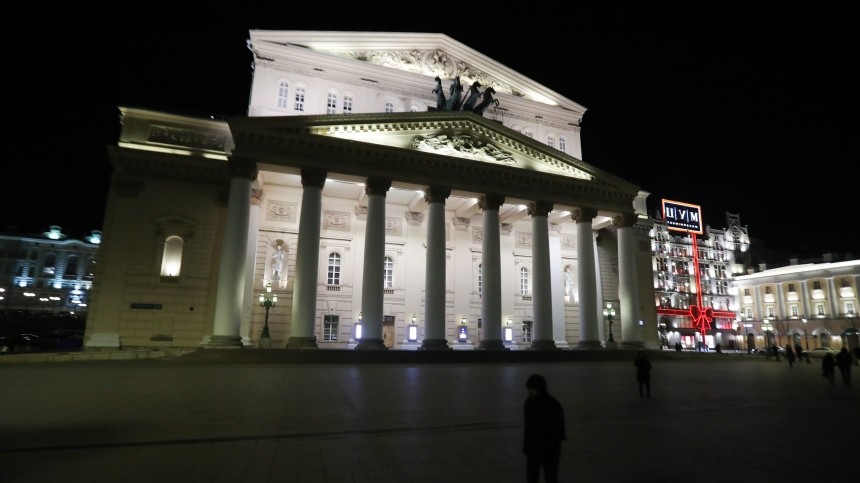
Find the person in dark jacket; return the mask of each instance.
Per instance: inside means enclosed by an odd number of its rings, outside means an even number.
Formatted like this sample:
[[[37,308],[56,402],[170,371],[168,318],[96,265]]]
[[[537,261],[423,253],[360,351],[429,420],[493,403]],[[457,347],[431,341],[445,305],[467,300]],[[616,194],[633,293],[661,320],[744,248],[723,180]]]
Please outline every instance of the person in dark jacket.
[[[836,364],[839,369],[844,385],[850,385],[850,373],[853,362],[851,354],[846,347],[843,347],[835,357]]]
[[[533,374],[527,379],[526,387],[529,394],[524,405],[524,428],[523,451],[526,456],[526,474],[528,483],[538,483],[541,466],[544,473],[544,482],[549,483],[557,483],[559,464],[561,453],[561,442],[566,440],[565,421],[563,407],[556,398],[549,394],[545,378],[538,374]]]
[[[828,380],[829,384],[834,385],[834,370],[836,363],[834,356],[830,353],[827,353],[822,360],[822,372],[823,376]]]
[[[786,349],[786,357],[788,361],[790,367],[793,367],[793,364],[795,360],[795,354],[790,344],[786,344],[785,351]]]
[[[647,396],[650,399],[650,376],[651,364],[644,350],[638,351],[633,363],[636,368],[636,379],[637,379],[640,397],[643,397],[643,385],[646,390]]]

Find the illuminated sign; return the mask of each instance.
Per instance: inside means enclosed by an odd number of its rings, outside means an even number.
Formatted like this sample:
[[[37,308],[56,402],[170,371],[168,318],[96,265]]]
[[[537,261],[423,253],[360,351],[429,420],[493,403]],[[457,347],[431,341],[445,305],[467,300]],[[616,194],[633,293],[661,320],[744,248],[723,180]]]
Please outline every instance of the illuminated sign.
[[[701,207],[697,205],[663,199],[662,201],[663,213],[663,218],[666,225],[667,229],[672,230],[698,234],[702,234],[702,224]]]

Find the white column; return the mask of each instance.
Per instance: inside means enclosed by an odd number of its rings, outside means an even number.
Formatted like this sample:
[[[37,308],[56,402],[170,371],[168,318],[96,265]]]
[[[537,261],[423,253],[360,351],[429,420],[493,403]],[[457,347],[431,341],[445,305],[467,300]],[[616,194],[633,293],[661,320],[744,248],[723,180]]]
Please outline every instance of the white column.
[[[620,313],[621,325],[621,346],[625,349],[635,349],[643,347],[641,329],[638,324],[639,318],[639,305],[636,278],[636,259],[634,233],[632,228],[638,218],[632,213],[616,216],[612,221],[617,226],[618,244]]]
[[[580,309],[580,339],[577,347],[585,349],[597,349],[602,348],[598,330],[600,320],[597,316],[599,309],[597,302],[597,278],[595,270],[595,254],[592,235],[592,221],[597,213],[594,208],[575,208],[570,216],[576,224],[576,243],[578,263],[578,290]]]
[[[362,279],[362,293],[361,297],[362,305],[362,336],[355,350],[386,350],[382,336],[382,327],[384,292],[384,274],[386,194],[391,185],[391,181],[383,178],[368,178],[365,189],[368,199],[368,208],[364,254],[364,267]]]
[[[831,312],[829,315],[828,319],[836,319],[840,316],[841,310],[839,306],[839,297],[838,290],[836,286],[834,278],[831,277],[827,279],[828,290],[827,291],[828,295],[827,296],[831,303]]]
[[[450,194],[450,188],[437,186],[429,186],[425,194],[425,200],[428,204],[425,282],[425,336],[419,350],[450,350],[445,337],[446,309],[446,256],[445,233],[445,201]]]
[[[324,170],[303,169],[301,175],[303,188],[296,253],[296,273],[294,278],[290,336],[286,345],[286,349],[318,349],[314,334],[318,280],[320,234],[321,230],[322,192],[327,174]]]
[[[551,265],[549,251],[548,213],[552,210],[552,202],[538,201],[531,204],[529,208],[529,214],[532,218],[532,257],[533,279],[532,287],[534,326],[534,336],[531,348],[538,350],[552,350],[556,348],[553,336],[552,301]]]
[[[251,183],[256,177],[256,164],[232,159],[229,164],[234,173],[231,181],[220,261],[213,333],[206,347],[213,348],[235,348],[242,347],[240,332],[241,318],[241,309],[244,299],[245,262],[244,258],[247,250],[251,197]]]
[[[487,350],[506,350],[502,337],[501,280],[500,234],[499,209],[504,201],[504,197],[497,194],[487,194],[481,198],[479,205],[482,210],[483,224],[481,270],[482,289],[481,293],[482,315],[482,337],[479,348]]]
[[[251,204],[249,212],[249,228],[247,232],[248,241],[246,245],[245,268],[244,300],[254,300],[254,275],[256,258],[257,242],[259,228],[260,206],[263,194],[261,189],[252,189],[251,200]],[[251,335],[251,330],[252,304],[244,304],[241,311],[242,315],[240,327],[240,334],[243,346],[247,346],[252,344]]]

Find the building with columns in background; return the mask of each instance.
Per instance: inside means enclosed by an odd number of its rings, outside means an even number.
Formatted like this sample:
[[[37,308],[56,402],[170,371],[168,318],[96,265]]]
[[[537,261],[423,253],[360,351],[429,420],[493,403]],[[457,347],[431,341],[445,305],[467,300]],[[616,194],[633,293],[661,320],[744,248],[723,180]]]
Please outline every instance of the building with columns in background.
[[[113,170],[86,330],[85,349],[163,347],[409,350],[605,349],[610,331],[621,348],[659,347],[646,190],[583,161],[579,127],[586,108],[442,34],[251,30],[248,44],[253,56],[253,79],[247,115],[226,119],[180,115],[132,107],[120,107],[122,128],[118,144],[107,147]],[[602,313],[609,302],[617,313],[611,320]]]

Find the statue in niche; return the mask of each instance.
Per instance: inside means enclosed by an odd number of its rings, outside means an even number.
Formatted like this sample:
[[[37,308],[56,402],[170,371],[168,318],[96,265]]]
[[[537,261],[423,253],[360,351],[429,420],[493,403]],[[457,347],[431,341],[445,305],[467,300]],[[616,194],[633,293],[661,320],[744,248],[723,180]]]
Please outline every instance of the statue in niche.
[[[271,266],[272,276],[272,280],[281,281],[284,255],[282,245],[279,244],[275,253],[272,258]]]

